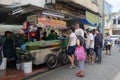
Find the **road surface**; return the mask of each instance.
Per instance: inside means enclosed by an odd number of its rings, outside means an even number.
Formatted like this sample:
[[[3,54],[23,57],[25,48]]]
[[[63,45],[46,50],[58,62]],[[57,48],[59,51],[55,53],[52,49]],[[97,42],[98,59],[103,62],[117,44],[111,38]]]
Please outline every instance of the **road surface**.
[[[97,64],[91,65],[87,63],[84,65],[86,66],[85,71],[85,77],[83,78],[76,77],[75,73],[76,75],[76,72],[80,69],[77,67],[74,69],[69,69],[68,66],[70,65],[66,65],[56,69],[52,70],[49,71],[41,74],[39,74],[35,76],[34,76],[30,79],[28,80],[120,80],[120,53],[118,49],[114,48],[112,48],[112,55],[105,55],[105,52],[103,52],[103,60],[102,64]]]

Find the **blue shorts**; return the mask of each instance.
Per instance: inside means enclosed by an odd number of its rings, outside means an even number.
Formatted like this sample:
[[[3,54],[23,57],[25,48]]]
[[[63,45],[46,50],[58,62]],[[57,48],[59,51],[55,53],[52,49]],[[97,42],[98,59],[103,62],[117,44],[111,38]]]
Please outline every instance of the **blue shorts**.
[[[74,54],[76,47],[77,46],[69,46],[68,48],[67,55],[68,55],[72,56],[70,55]]]

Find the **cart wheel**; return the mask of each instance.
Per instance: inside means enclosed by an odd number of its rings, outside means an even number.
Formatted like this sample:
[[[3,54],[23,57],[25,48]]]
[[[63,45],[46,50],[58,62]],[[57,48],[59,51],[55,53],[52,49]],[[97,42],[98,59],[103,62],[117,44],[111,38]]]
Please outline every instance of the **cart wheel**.
[[[63,64],[67,64],[69,60],[68,59],[66,52],[62,52],[60,53],[59,53],[58,57],[58,61]]]
[[[46,61],[45,62],[48,67],[48,68],[53,69],[55,68],[58,62],[56,55],[52,54],[50,54],[46,57]]]

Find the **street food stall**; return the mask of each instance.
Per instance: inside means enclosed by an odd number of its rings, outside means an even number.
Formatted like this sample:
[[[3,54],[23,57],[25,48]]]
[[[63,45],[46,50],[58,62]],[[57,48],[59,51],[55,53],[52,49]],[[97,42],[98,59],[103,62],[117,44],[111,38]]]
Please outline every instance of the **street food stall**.
[[[67,38],[62,37],[62,31],[67,28],[66,26],[66,22],[64,21],[64,17],[65,16],[56,14],[49,12],[43,12],[33,15],[31,15],[27,17],[27,22],[29,22],[29,26],[32,26],[28,28],[28,24],[26,28],[25,26],[26,23],[24,23],[23,31],[24,30],[28,30],[28,37],[29,41],[27,43],[26,41],[25,47],[26,45],[26,50],[23,51],[25,52],[20,52],[21,55],[28,56],[28,55],[32,57],[32,60],[33,64],[37,65],[41,64],[46,63],[47,66],[51,69],[55,68],[58,63],[59,62],[63,64],[65,64],[69,61],[68,60],[66,53],[66,48],[65,48],[67,45]],[[42,29],[41,33],[46,32],[46,35],[49,36],[51,30],[54,30],[57,34],[57,38],[53,39],[52,40],[48,38],[47,40],[42,40],[41,38],[38,42],[35,38],[35,32],[36,28],[37,28],[41,27]],[[32,41],[31,39],[32,37]]]

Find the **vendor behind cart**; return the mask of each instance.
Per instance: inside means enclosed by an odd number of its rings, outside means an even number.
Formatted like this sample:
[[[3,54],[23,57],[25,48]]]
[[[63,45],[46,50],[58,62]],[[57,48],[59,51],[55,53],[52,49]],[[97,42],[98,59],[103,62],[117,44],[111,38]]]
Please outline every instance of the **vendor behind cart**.
[[[42,29],[41,27],[38,27],[36,31],[36,39],[37,41],[41,40],[42,36],[42,31],[41,33]]]
[[[43,32],[43,35],[42,40],[48,40],[47,33],[48,32]]]
[[[56,40],[56,38],[57,40],[56,35],[54,30],[51,30],[50,34],[48,36],[48,40]]]

